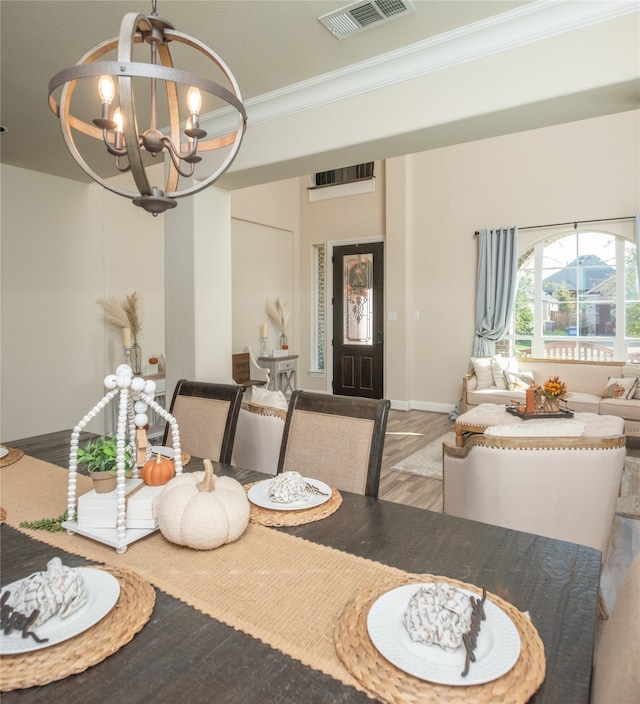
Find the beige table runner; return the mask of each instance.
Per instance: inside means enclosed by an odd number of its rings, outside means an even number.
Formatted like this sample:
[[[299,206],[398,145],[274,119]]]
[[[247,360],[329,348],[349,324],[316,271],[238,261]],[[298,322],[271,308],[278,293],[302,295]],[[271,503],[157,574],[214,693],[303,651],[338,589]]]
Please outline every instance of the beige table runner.
[[[39,540],[95,561],[133,569],[157,587],[220,621],[255,637],[290,656],[343,682],[362,689],[337,657],[333,640],[334,625],[346,604],[361,590],[391,579],[402,580],[406,572],[254,524],[249,524],[246,533],[236,542],[211,551],[197,551],[171,544],[158,532],[129,546],[126,553],[118,555],[114,549],[82,536],[21,529]],[[26,456],[0,472],[0,503],[6,510],[8,523],[17,529],[20,522],[58,516],[66,509],[67,470]],[[91,489],[91,481],[78,474],[78,490],[80,494]]]

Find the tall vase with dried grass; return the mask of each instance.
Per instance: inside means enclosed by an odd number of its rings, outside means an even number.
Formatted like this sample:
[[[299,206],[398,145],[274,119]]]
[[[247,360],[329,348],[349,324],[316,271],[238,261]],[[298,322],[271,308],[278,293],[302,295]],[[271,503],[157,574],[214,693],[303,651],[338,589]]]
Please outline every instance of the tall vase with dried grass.
[[[278,297],[274,302],[267,301],[265,308],[267,314],[279,329],[281,333],[280,338],[280,343],[281,349],[288,350],[288,339],[286,333],[286,328],[290,317],[290,313],[286,303],[282,303]]]
[[[123,344],[128,361],[134,374],[139,375],[142,371],[142,360],[141,349],[137,339],[142,329],[139,309],[141,304],[139,295],[135,291],[131,294],[126,295],[124,301],[118,301],[114,296],[97,301],[103,306],[104,314],[104,320],[109,324],[122,330]]]

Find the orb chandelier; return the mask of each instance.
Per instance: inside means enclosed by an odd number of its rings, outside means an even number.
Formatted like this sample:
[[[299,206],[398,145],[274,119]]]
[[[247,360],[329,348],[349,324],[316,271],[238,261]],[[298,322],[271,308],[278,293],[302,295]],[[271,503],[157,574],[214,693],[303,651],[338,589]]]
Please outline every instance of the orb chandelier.
[[[58,117],[66,144],[73,158],[93,180],[114,193],[132,199],[133,203],[156,216],[177,205],[176,199],[197,193],[212,184],[229,168],[239,150],[246,126],[247,117],[238,85],[230,70],[219,56],[199,40],[179,32],[167,21],[158,17],[154,0],[151,15],[128,13],[122,20],[119,36],[105,41],[91,49],[72,67],[59,72],[49,81],[49,106]],[[175,67],[169,44],[187,46],[207,58],[207,71],[221,77],[228,87],[215,81]],[[216,110],[221,126],[211,137],[199,125],[204,94]],[[164,188],[151,185],[147,171],[155,157],[168,155]],[[98,173],[99,167],[113,175],[130,172],[133,190],[123,187],[119,179],[108,179]],[[196,168],[205,152],[212,154],[205,165],[213,171],[202,176]],[[97,164],[89,162],[88,154],[96,155],[95,140],[101,143]],[[188,185],[179,190],[180,177],[191,179]],[[134,51],[150,56],[149,61],[140,61]],[[109,52],[118,52],[114,60],[103,60]],[[71,111],[74,92],[77,98]],[[136,102],[136,94],[144,99]]]

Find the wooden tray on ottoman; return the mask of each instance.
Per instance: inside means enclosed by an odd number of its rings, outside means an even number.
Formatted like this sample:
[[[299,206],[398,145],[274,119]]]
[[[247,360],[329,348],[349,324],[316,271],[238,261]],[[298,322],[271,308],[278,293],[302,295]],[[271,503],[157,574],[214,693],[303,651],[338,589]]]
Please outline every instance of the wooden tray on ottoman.
[[[574,411],[570,409],[565,409],[561,408],[558,413],[548,413],[542,412],[529,414],[518,411],[518,405],[506,405],[507,412],[524,420],[554,418],[562,418],[566,419],[571,418],[575,415]]]

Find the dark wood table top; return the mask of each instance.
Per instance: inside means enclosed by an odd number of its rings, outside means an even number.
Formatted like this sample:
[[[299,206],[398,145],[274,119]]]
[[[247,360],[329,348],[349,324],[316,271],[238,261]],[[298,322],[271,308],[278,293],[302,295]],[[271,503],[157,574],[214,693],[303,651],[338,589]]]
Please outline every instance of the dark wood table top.
[[[544,683],[530,702],[569,704],[589,701],[601,558],[599,551],[574,544],[456,518],[425,510],[343,492],[343,506],[328,519],[300,526],[275,529],[411,572],[441,575],[482,586],[529,614],[544,643],[547,670]],[[130,643],[101,663],[55,684],[2,694],[3,703],[63,701],[67,698],[91,702],[127,704],[154,702],[209,701],[238,703],[364,702],[372,700],[354,689],[270,647],[203,614],[158,589],[154,616]],[[3,524],[2,529],[2,584],[9,583],[41,568],[44,561],[59,553],[65,563],[75,566],[88,563],[82,558],[53,548]],[[5,444],[41,459],[66,467],[70,432],[61,432]],[[264,476],[253,471],[218,465],[215,472],[232,476],[246,484]],[[197,468],[197,460],[187,468]]]

